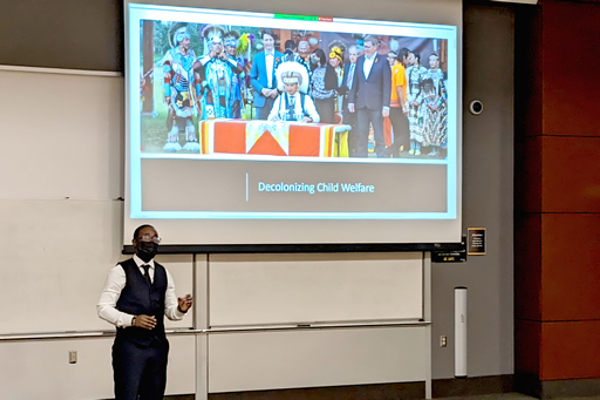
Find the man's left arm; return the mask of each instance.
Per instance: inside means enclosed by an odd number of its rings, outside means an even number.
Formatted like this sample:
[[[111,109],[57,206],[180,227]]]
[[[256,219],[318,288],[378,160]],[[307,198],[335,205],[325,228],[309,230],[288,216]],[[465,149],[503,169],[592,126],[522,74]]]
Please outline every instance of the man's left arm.
[[[389,115],[390,104],[391,88],[391,68],[387,62],[382,64],[382,83],[383,103],[382,101],[383,106],[382,113],[383,117],[388,117]]]
[[[189,294],[182,298],[177,298],[175,292],[175,288],[174,281],[167,269],[166,271],[167,279],[167,287],[165,295],[165,316],[171,320],[181,320],[184,316],[186,312],[190,309],[193,303],[193,298]]]

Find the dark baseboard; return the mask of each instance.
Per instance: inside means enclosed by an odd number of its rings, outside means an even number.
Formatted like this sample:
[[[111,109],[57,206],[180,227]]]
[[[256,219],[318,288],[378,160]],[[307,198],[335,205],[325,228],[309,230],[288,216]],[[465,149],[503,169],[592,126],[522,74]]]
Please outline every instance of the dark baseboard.
[[[489,394],[511,393],[514,389],[513,375],[499,375],[497,376],[491,376],[455,379],[447,379],[433,380],[432,385],[433,398],[475,396]]]
[[[564,397],[583,397],[600,396],[600,379],[578,379],[562,380],[540,381],[539,377],[525,374],[515,374],[515,390],[521,393],[536,397],[540,399],[547,400]]]
[[[524,394],[538,398],[542,398],[542,390],[541,383],[537,376],[526,374],[515,374],[514,381],[515,391]]]
[[[383,384],[315,388],[291,389],[248,392],[209,394],[208,399],[211,400],[322,400],[326,399],[345,400],[381,400],[404,399],[423,399],[424,390],[425,386],[423,381],[413,383]]]
[[[583,397],[600,396],[600,379],[585,379],[540,381],[537,376],[522,374],[456,379],[449,379],[433,380],[432,387],[434,398],[475,396],[489,394],[509,393],[515,391],[544,400],[548,400],[565,397]],[[425,387],[424,382],[365,385],[330,387],[274,390],[227,393],[215,393],[207,395],[209,400],[322,400],[326,399],[345,400],[377,400],[424,399]],[[195,395],[165,396],[165,400],[195,400]]]
[[[325,399],[346,400],[372,400],[423,399],[425,395],[425,382],[404,383],[367,385],[314,388],[290,389],[246,392],[208,394],[208,400],[321,400]],[[462,397],[489,394],[508,393],[513,391],[513,375],[502,375],[500,376],[493,376],[459,379],[450,379],[434,380],[432,384],[433,398],[448,397]]]
[[[195,396],[194,394],[190,394],[188,395],[170,395],[164,396],[164,400],[195,400]],[[113,400],[115,399],[111,399],[109,400]]]

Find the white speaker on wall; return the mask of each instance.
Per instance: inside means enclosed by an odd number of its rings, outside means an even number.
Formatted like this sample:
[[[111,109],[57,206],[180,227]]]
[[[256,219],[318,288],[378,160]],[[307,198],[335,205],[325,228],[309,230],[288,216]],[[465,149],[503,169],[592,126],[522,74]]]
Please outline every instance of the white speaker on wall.
[[[454,288],[455,298],[455,378],[467,378],[467,288],[462,286]]]

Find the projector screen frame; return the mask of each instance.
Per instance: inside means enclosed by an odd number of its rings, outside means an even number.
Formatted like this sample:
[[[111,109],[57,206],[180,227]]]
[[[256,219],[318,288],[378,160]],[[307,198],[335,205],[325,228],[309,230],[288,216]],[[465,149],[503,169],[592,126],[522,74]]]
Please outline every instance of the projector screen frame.
[[[232,245],[159,245],[159,254],[226,254],[281,253],[366,253],[409,252],[458,251],[464,248],[463,243],[364,243],[342,244],[254,244]],[[135,254],[135,249],[133,245],[125,245],[122,250],[122,254]]]
[[[275,242],[234,244],[217,242],[204,244],[192,244],[184,242],[180,244],[166,244],[161,246],[161,253],[197,253],[220,252],[225,253],[264,252],[282,253],[287,252],[382,252],[403,251],[420,251],[453,250],[459,247],[462,234],[456,232],[456,242],[442,243],[430,243],[426,242],[412,243],[395,243],[375,242],[371,239],[364,242],[345,242],[342,238],[340,243],[314,242],[299,242],[292,240],[288,243]],[[462,181],[461,176],[462,134],[462,29],[460,25],[456,24],[457,31],[456,44],[458,56],[456,62],[457,93],[455,94],[457,105],[456,125],[457,155],[458,159],[456,183],[457,187],[456,200],[458,205],[456,219],[461,226],[462,212]],[[147,219],[139,218],[124,224],[124,240],[123,253],[133,253],[133,247],[127,244],[132,223],[137,225],[148,223],[156,225],[158,230],[162,231],[161,225],[162,219]],[[124,0],[125,31],[127,35],[128,17],[128,4],[133,3],[153,4],[176,3],[172,6],[183,7],[193,7],[184,0],[172,1],[143,1],[139,2]],[[125,223],[129,217],[129,198],[130,144],[128,139],[126,144],[127,152],[126,200],[125,215]],[[234,8],[226,3],[217,6],[207,3],[203,7],[212,7],[226,11],[242,10],[248,6],[239,5]],[[130,111],[126,115],[127,130],[130,126]],[[126,39],[126,65],[130,61],[127,52],[128,42]],[[126,90],[127,104],[132,93]],[[279,12],[288,10],[274,10],[270,12]],[[265,12],[255,9],[250,12]],[[352,18],[352,16],[346,15],[341,18]],[[278,8],[287,8],[278,4]],[[172,235],[165,235],[166,239]],[[129,71],[126,66],[126,75]],[[434,23],[440,24],[440,20]]]

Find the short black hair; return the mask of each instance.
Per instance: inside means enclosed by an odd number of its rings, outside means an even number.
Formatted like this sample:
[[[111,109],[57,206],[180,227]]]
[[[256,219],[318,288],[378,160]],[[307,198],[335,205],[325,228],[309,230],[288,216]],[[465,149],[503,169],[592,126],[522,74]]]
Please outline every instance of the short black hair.
[[[141,225],[135,229],[133,236],[133,240],[137,240],[139,235],[139,232],[143,229],[148,227],[153,229],[156,233],[156,229],[152,225],[148,224],[143,224],[145,225]]]
[[[290,39],[288,41],[287,39],[284,45],[284,49],[289,50],[287,49],[294,50],[298,47],[297,46],[294,40]]]
[[[265,29],[261,31],[260,34],[261,39],[264,39],[264,36],[265,34],[270,36],[276,41],[278,37],[277,36],[273,31],[274,30],[269,29]]]

